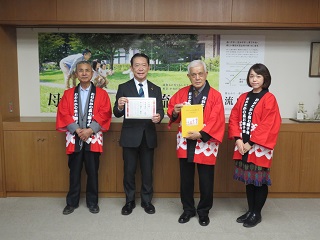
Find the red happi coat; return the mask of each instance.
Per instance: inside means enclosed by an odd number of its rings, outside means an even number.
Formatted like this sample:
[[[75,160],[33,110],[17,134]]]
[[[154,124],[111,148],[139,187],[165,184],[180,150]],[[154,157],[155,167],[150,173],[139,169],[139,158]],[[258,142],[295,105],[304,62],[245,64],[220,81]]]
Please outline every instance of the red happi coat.
[[[255,142],[248,154],[247,162],[251,162],[258,166],[270,168],[272,162],[273,150],[276,144],[277,139],[281,124],[281,118],[279,108],[275,96],[268,91],[258,102],[253,111],[250,136],[250,141]],[[236,137],[242,138],[242,109],[248,93],[243,93],[238,99],[230,114],[228,135],[229,139],[233,139]],[[242,156],[238,150],[237,145],[234,150],[233,160],[241,160]]]
[[[214,88],[210,87],[206,104],[204,110],[204,126],[202,130],[208,134],[212,137],[209,141],[203,142],[201,139],[197,140],[194,156],[194,162],[196,163],[210,165],[215,165],[218,152],[219,145],[223,139],[225,128],[225,122],[224,107],[222,101],[222,97],[220,93],[216,90]],[[168,109],[167,113],[170,118],[171,119],[173,110],[175,105],[181,103],[188,101],[188,93],[191,86],[188,86],[181,89],[171,97],[168,105]],[[179,123],[178,131],[177,136],[177,158],[187,158],[187,143],[186,138],[182,137],[181,125],[180,123],[181,119],[179,114],[179,117],[173,122],[170,120],[169,123],[169,127],[174,123]]]
[[[110,127],[112,112],[111,108],[110,99],[106,91],[102,89],[97,87],[94,101],[93,114],[93,118],[92,120],[97,122],[101,127],[100,131],[96,133],[92,136],[92,140],[90,144],[90,151],[97,152],[103,152],[103,136],[102,132],[106,132]],[[75,150],[75,135],[71,134],[67,129],[68,125],[76,122],[76,118],[74,112],[74,87],[65,91],[63,96],[58,105],[57,115],[56,120],[56,130],[63,132],[66,132],[66,154],[72,154]]]

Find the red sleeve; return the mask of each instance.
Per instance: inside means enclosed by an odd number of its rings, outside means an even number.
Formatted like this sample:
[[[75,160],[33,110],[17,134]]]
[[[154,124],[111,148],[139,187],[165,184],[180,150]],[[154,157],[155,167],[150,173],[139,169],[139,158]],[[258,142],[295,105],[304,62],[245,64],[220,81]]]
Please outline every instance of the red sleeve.
[[[172,115],[174,108],[175,105],[178,104],[182,103],[188,100],[187,99],[188,89],[191,87],[189,86],[181,89],[172,96],[169,101],[168,105],[167,114],[170,120],[169,121],[168,126],[170,127],[172,123],[180,123],[181,119],[181,115],[179,113],[179,115],[175,121],[172,121]]]
[[[221,93],[214,89],[212,87],[209,92],[208,100],[207,101],[205,106],[204,115],[204,122],[205,126],[202,130],[221,143],[223,139],[224,135],[225,127],[225,119],[224,108]]]
[[[94,112],[93,120],[95,120],[101,127],[101,131],[105,132],[105,131],[109,130],[110,125],[111,123],[112,113],[110,99],[108,93],[104,90],[99,88],[95,88],[97,89],[97,95],[95,99]]]
[[[74,105],[73,94],[74,90],[73,88],[71,89],[65,90],[63,96],[59,102],[57,111],[56,122],[56,130],[61,131],[67,131],[67,126],[70,124],[75,122],[73,118],[74,113],[73,112]]]
[[[264,96],[261,100],[264,100],[255,107],[257,108],[259,104],[262,104],[261,107],[259,105],[259,112],[257,113],[254,110],[254,114],[258,114],[259,114],[260,122],[256,129],[252,133],[250,140],[253,142],[270,149],[274,149],[277,139],[281,124],[281,118],[279,108],[276,99],[273,94],[269,93]]]

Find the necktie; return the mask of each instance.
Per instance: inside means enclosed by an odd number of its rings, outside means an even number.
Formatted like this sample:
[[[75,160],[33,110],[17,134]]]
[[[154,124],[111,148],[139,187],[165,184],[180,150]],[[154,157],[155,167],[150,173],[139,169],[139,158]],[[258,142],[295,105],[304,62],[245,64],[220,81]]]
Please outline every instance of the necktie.
[[[143,84],[139,83],[138,85],[140,86],[139,92],[138,93],[140,97],[144,97]]]
[[[198,90],[194,90],[194,96],[197,97],[199,93],[199,91]]]

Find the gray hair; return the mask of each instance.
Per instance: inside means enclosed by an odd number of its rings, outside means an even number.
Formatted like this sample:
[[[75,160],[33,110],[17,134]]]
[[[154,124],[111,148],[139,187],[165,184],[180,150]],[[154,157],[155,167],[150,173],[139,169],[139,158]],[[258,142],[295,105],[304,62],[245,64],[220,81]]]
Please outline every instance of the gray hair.
[[[76,70],[77,70],[79,65],[82,64],[87,64],[91,66],[91,63],[89,61],[85,60],[82,60],[76,63]]]
[[[193,61],[189,63],[188,68],[188,74],[190,74],[190,68],[196,67],[197,66],[202,65],[204,69],[204,72],[207,72],[207,68],[205,63],[201,60],[193,60]]]

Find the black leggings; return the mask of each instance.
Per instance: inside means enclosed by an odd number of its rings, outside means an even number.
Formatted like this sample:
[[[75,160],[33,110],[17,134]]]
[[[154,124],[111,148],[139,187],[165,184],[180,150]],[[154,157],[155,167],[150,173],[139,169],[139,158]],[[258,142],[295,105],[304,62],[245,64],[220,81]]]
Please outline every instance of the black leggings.
[[[253,184],[249,184],[247,185],[246,186],[246,192],[249,211],[254,213],[258,215],[261,215],[261,211],[266,201],[268,193],[268,186],[264,184],[261,186],[254,186]]]

